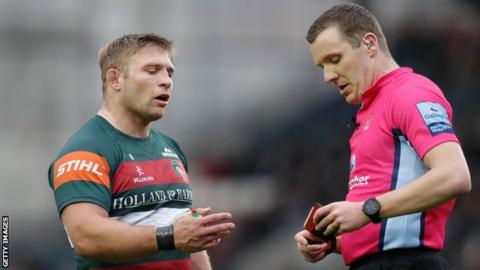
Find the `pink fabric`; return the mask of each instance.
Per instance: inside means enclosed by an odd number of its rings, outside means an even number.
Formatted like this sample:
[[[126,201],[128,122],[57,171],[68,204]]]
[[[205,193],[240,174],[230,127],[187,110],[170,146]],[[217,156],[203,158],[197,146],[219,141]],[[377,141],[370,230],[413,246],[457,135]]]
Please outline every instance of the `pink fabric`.
[[[349,201],[359,202],[380,195],[398,187],[397,185],[407,184],[417,178],[416,174],[421,170],[421,160],[428,151],[439,144],[450,141],[459,143],[451,127],[452,119],[452,110],[440,89],[428,79],[415,73],[409,68],[398,68],[382,77],[366,90],[362,96],[362,105],[357,114],[357,122],[360,126],[355,130],[350,140],[351,154],[351,169],[349,179],[349,191],[346,198]],[[357,231],[342,235],[342,255],[347,266],[364,255],[378,252],[380,247],[384,250],[394,247],[400,248],[424,246],[439,250],[443,248],[446,221],[451,211],[454,200],[430,210],[421,219],[419,215],[412,217],[412,224],[408,223],[402,233],[397,235],[389,233],[395,229],[391,222],[382,236],[382,224],[370,224]],[[406,138],[407,142],[400,144],[398,134]],[[417,164],[411,168],[404,164]],[[418,246],[414,240],[418,237]],[[409,172],[416,176],[409,177]],[[400,237],[397,242],[396,237]]]

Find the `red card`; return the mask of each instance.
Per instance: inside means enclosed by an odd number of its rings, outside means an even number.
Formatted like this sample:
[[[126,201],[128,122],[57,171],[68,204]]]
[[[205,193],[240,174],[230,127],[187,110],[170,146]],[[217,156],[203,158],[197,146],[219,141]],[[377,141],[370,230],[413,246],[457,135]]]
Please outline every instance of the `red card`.
[[[312,233],[313,234],[315,234],[320,233],[315,230],[314,217],[315,212],[322,206],[318,203],[315,203],[311,208],[309,213],[304,223],[304,229]]]
[[[305,221],[304,225],[304,229],[309,231],[311,233],[320,238],[322,241],[327,242],[332,241],[333,246],[335,243],[336,239],[334,235],[329,235],[327,236],[323,234],[324,233],[316,230],[315,231],[314,216],[315,213],[321,206],[322,205],[316,202],[312,207]]]

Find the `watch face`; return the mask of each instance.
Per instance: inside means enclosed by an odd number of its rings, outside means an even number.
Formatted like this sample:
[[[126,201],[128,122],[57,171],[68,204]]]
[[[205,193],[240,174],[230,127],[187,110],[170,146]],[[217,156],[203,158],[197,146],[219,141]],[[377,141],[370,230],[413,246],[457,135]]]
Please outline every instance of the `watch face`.
[[[379,201],[377,201],[373,199],[369,199],[365,202],[364,206],[364,210],[367,215],[372,215],[376,214],[379,210],[380,206],[378,202]]]

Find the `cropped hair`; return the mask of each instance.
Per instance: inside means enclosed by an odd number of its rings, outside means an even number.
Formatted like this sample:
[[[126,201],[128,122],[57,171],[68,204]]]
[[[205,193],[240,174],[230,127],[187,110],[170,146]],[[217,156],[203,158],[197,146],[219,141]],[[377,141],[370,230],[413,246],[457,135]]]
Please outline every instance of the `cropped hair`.
[[[385,53],[389,54],[388,46],[380,25],[373,13],[361,6],[351,3],[345,3],[341,4],[335,5],[326,11],[317,18],[310,27],[305,38],[312,45],[319,34],[326,29],[332,26],[336,26],[343,35],[346,40],[355,48],[358,48],[364,35],[369,32],[373,33],[377,36],[380,49]]]
[[[174,54],[174,43],[166,38],[154,33],[139,33],[137,34],[128,34],[116,39],[99,50],[98,59],[98,63],[101,71],[102,87],[102,91],[105,91],[106,87],[106,72],[111,68],[116,68],[120,70],[126,70],[126,65],[128,62],[129,58],[148,45],[153,45],[163,49],[168,52],[170,58],[173,62]]]

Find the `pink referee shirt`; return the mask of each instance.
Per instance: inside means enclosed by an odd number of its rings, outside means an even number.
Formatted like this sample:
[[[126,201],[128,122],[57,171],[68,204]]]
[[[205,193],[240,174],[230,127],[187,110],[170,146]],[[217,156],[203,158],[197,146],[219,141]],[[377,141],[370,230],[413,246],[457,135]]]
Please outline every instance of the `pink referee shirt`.
[[[346,201],[362,201],[405,186],[425,173],[428,169],[422,162],[424,155],[436,145],[449,141],[458,142],[452,128],[452,109],[439,88],[427,78],[414,73],[411,68],[398,68],[380,78],[362,94],[362,107],[358,110],[356,118],[359,125],[354,132],[350,140],[351,155],[350,163],[349,190]],[[427,247],[437,250],[443,249],[446,222],[454,204],[454,199],[440,206],[423,213],[418,213],[386,219],[377,225],[371,223],[356,231],[342,235],[342,254],[347,265],[368,254],[399,248]]]

